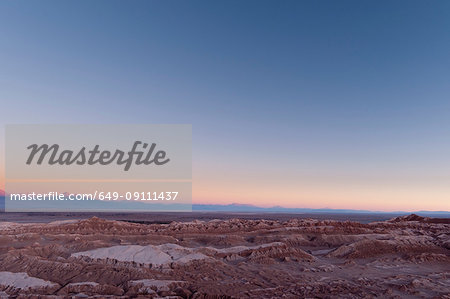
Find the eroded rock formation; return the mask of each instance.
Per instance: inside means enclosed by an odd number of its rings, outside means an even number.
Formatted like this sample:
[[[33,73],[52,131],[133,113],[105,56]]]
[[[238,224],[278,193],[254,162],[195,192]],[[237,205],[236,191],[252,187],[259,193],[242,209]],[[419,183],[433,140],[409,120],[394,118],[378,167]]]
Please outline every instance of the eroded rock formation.
[[[210,221],[174,222],[167,224],[139,224],[93,218],[87,220],[61,221],[43,224],[0,223],[0,297],[27,298],[34,295],[40,298],[76,296],[123,298],[135,297],[157,298],[161,297],[178,298],[296,298],[309,297],[332,298],[357,298],[378,296],[383,298],[432,297],[444,298],[450,294],[450,225],[447,221],[411,215],[386,221],[366,224],[354,222],[324,221],[309,219],[292,219],[288,221],[231,219]]]

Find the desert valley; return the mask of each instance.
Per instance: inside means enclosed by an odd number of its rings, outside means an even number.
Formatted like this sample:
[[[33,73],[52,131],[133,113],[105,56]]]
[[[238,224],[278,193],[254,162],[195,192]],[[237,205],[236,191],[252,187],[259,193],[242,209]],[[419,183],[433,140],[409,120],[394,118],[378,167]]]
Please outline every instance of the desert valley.
[[[384,221],[365,223],[344,221],[295,218],[284,220],[215,219],[207,221],[171,222],[167,224],[151,224],[102,219],[97,217],[40,223],[0,222],[0,298],[66,298],[70,297],[125,298],[374,298],[450,298],[450,225],[448,219],[427,218],[411,215]]]

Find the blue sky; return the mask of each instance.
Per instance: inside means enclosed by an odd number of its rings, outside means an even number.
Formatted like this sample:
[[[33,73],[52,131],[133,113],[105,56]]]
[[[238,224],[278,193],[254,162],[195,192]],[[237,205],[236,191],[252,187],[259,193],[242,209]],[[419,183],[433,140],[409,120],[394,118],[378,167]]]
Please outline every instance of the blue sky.
[[[192,1],[94,1],[2,1],[0,6],[0,98],[3,113],[1,123],[189,123],[193,126],[194,201],[218,203],[240,202],[267,205],[274,203],[286,206],[395,209],[410,203],[413,209],[449,209],[450,149],[450,1]]]

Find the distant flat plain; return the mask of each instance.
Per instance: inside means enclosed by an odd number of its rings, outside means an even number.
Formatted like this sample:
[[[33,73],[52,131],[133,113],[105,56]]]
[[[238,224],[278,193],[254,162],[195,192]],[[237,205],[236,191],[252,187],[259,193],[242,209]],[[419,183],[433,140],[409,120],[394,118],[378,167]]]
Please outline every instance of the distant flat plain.
[[[111,220],[120,220],[139,223],[157,223],[162,224],[174,221],[181,222],[187,222],[195,220],[210,221],[208,220],[219,219],[223,220],[237,218],[241,219],[254,220],[262,219],[284,221],[295,218],[300,219],[313,219],[324,220],[351,221],[365,223],[383,221],[406,214],[384,213],[259,213],[219,212],[158,212],[136,213],[108,213],[94,212],[90,213],[64,212],[9,212],[7,213],[0,213],[0,221],[23,223],[46,223],[54,221],[77,219],[87,219],[95,216],[101,218]]]

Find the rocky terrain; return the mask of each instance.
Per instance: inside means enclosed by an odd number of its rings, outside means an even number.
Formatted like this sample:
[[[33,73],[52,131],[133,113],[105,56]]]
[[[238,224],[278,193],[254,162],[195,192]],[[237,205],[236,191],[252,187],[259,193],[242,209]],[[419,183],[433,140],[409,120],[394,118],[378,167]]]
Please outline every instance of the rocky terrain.
[[[168,224],[134,223],[96,218],[38,223],[0,222],[0,298],[68,298],[72,297],[123,298],[381,298],[450,298],[450,219],[435,219],[411,215],[380,222],[363,223],[346,221],[304,219],[276,220],[252,220],[236,219],[181,222],[172,222]]]

